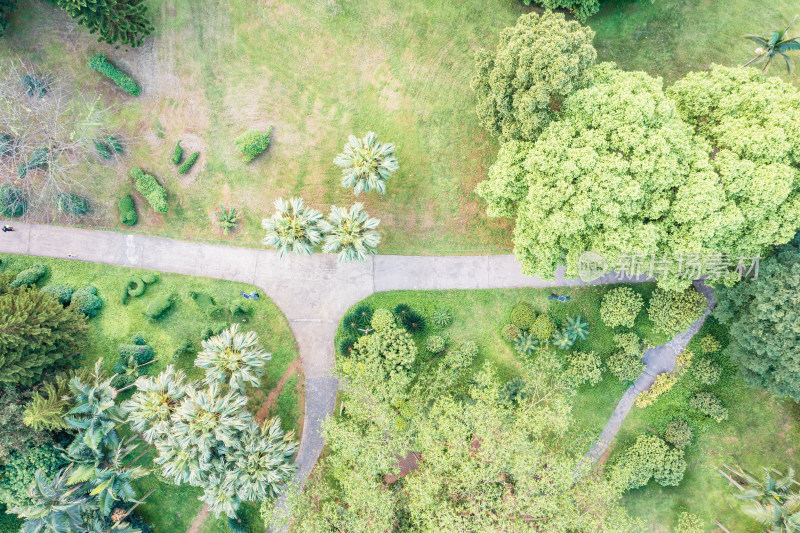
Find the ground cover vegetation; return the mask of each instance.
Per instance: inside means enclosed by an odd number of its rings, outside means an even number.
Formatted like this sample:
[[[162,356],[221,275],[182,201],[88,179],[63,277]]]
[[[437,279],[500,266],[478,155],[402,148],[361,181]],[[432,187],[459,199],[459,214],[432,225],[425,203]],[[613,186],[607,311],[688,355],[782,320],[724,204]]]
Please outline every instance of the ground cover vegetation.
[[[291,366],[297,352],[289,327],[279,310],[266,298],[244,304],[238,292],[253,290],[248,285],[98,265],[23,256],[3,256],[0,277],[0,306],[7,305],[0,343],[0,366],[6,379],[0,397],[0,418],[5,421],[0,449],[0,501],[6,510],[23,517],[29,530],[55,531],[50,524],[61,523],[78,530],[106,531],[115,523],[122,532],[186,529],[205,501],[221,518],[210,518],[201,526],[208,530],[227,529],[228,515],[262,526],[254,507],[274,494],[293,471],[292,457],[297,447],[292,435],[300,416],[296,373],[287,382],[274,405],[264,410],[261,403]],[[163,294],[169,296],[170,308],[151,319],[144,315]],[[211,423],[206,413],[219,413],[232,424]],[[3,515],[12,532],[21,525],[10,515]],[[173,395],[166,405],[160,391]]]

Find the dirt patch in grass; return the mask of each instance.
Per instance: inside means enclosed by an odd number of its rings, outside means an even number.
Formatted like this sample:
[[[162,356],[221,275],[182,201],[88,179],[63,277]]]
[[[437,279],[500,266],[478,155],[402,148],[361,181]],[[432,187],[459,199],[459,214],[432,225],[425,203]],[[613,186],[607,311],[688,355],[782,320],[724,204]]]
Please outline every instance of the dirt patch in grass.
[[[270,391],[268,395],[255,415],[255,418],[257,422],[261,423],[268,418],[276,403],[279,396],[283,389],[284,384],[293,374],[301,372],[302,366],[301,362],[298,358],[287,368],[283,376],[278,381],[274,388]]]

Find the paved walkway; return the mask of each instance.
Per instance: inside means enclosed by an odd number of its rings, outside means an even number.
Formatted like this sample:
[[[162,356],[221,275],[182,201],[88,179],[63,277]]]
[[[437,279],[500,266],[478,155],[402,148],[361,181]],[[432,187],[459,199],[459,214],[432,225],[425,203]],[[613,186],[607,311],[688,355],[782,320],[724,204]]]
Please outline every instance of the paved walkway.
[[[701,282],[694,281],[695,288],[705,296],[708,302],[708,306],[702,317],[693,323],[685,332],[681,333],[663,345],[646,350],[643,356],[645,369],[636,382],[627,389],[614,411],[597,441],[585,456],[595,462],[603,455],[611,444],[639,394],[650,387],[654,382],[657,375],[666,372],[672,372],[675,367],[676,359],[686,347],[691,339],[700,329],[716,303],[710,288]]]
[[[403,289],[410,290],[427,290],[581,286],[587,283],[565,277],[561,266],[551,281],[522,275],[519,264],[513,256],[376,256],[364,263],[338,264],[335,256],[320,253],[309,256],[288,256],[282,259],[273,251],[183,241],[140,235],[48,225],[27,224],[0,220],[0,224],[12,224],[16,231],[0,235],[0,252],[68,259],[70,253],[78,260],[246,282],[261,288],[285,314],[297,341],[306,381],[305,419],[297,461],[299,465],[298,479],[303,483],[316,462],[324,444],[320,433],[321,421],[333,411],[338,383],[331,375],[334,359],[334,337],[339,320],[350,307],[374,292]],[[596,285],[618,282],[612,273],[590,283]],[[633,281],[647,281],[642,277]]]

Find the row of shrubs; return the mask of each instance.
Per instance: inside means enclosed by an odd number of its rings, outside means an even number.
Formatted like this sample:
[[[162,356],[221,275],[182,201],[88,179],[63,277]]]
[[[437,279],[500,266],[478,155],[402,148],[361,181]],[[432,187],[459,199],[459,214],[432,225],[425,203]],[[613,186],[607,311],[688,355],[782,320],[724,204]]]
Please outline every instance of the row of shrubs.
[[[181,142],[179,139],[173,151],[173,154],[170,160],[174,165],[180,165],[178,171],[179,174],[185,174],[190,170],[200,155],[200,152],[194,152],[183,162],[183,149],[180,144]]]
[[[72,286],[62,285],[48,285],[39,289],[50,294],[64,307],[69,307],[91,318],[97,315],[103,306],[103,302],[97,294],[97,288],[89,286],[76,290]],[[8,286],[12,287],[31,286],[42,280],[49,272],[49,268],[41,264],[35,264],[30,267],[19,272],[15,278]]]
[[[656,330],[669,335],[674,335],[683,332],[694,322],[702,316],[707,307],[707,299],[692,287],[682,291],[667,291],[657,288],[651,296],[648,307],[648,315]],[[609,327],[614,328],[618,327],[633,328],[636,319],[644,304],[642,296],[629,287],[619,287],[609,290],[603,297],[600,310],[601,320]]]

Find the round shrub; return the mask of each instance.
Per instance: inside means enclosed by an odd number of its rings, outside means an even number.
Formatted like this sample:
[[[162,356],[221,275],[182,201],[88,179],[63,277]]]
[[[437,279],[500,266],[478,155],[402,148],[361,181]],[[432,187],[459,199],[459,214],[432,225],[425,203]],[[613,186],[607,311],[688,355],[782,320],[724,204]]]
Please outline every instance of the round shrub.
[[[133,199],[129,194],[119,200],[120,216],[120,221],[127,226],[132,226],[137,223],[138,219],[135,209],[135,204]]]
[[[667,424],[664,435],[665,440],[677,448],[682,449],[689,445],[692,439],[692,430],[686,421],[682,419],[674,419]]]
[[[426,342],[426,349],[430,352],[434,354],[438,354],[442,352],[446,348],[446,343],[445,339],[441,336],[437,335],[431,335]]]
[[[720,422],[727,419],[728,415],[727,409],[723,406],[720,400],[714,394],[706,392],[698,393],[690,399],[690,406],[695,409],[696,409],[717,421]]]
[[[273,127],[270,127],[266,133],[256,130],[249,130],[237,138],[234,143],[237,150],[244,155],[243,160],[247,164],[251,161],[265,150],[266,150],[270,143],[270,135]]]
[[[682,512],[677,525],[673,533],[705,533],[706,529],[702,520],[696,515],[686,512]]]
[[[675,364],[675,372],[680,375],[683,375],[692,365],[694,357],[694,353],[688,350],[684,350],[677,356]]]
[[[395,318],[391,311],[384,309],[375,310],[371,319],[371,327],[377,332],[385,330],[395,325]]]
[[[710,386],[715,385],[719,380],[721,376],[722,370],[720,366],[707,358],[698,360],[693,369],[693,376],[702,384]]]
[[[27,208],[27,200],[23,190],[8,184],[5,184],[0,187],[0,214],[7,218],[17,218],[23,216]]]
[[[510,317],[510,322],[520,329],[527,330],[531,328],[536,318],[536,313],[534,307],[530,304],[526,302],[520,302],[512,309]]]
[[[635,442],[621,453],[612,466],[610,478],[617,487],[623,490],[629,490],[645,486],[652,479],[664,486],[676,486],[683,477],[686,467],[683,450],[670,448],[659,436],[648,434],[643,434],[638,436]]]
[[[128,278],[127,282],[126,280],[127,291],[130,297],[138,297],[145,293],[146,286],[144,282],[141,277],[135,275]]]
[[[357,360],[376,361],[386,374],[387,379],[396,374],[408,375],[410,373],[417,354],[417,347],[409,333],[395,325],[393,316],[392,321],[379,328],[371,335],[364,336],[357,340],[351,355]],[[373,322],[383,314],[380,309],[375,311],[373,318]]]
[[[65,305],[69,304],[73,294],[73,290],[71,287],[64,285],[53,285],[49,286],[45,286],[40,290],[50,294],[57,299],[60,304]]]
[[[551,318],[546,314],[542,314],[535,319],[530,329],[530,333],[543,344],[548,343],[557,329],[555,324]]]
[[[602,299],[600,312],[602,321],[609,327],[613,328],[619,326],[623,326],[629,328],[633,328],[636,317],[641,310],[644,304],[642,296],[629,287],[619,287],[610,290]]]
[[[48,267],[40,264],[34,264],[34,265],[18,273],[15,279],[10,283],[10,287],[16,287],[34,284],[48,273]]]
[[[700,346],[703,352],[707,354],[713,353],[717,352],[721,350],[721,344],[719,340],[714,336],[709,334],[704,336],[700,341]]]
[[[452,323],[453,318],[451,312],[449,308],[439,308],[434,311],[432,319],[434,324],[440,328],[444,328],[448,326]]]
[[[142,332],[136,332],[132,337],[131,341],[133,344],[143,346],[147,344],[147,343]]]
[[[133,358],[133,359],[137,365],[143,365],[154,359],[154,352],[151,346],[147,345],[129,344],[123,344],[118,347],[118,353],[121,360],[126,362]]]
[[[115,362],[112,369],[115,374],[124,374],[127,370],[128,369],[127,364],[123,361],[119,361]]]
[[[623,351],[617,352],[611,355],[606,362],[609,371],[623,383],[635,381],[641,375],[645,368],[640,356],[635,356]]]
[[[702,316],[707,306],[707,299],[692,287],[690,287],[683,291],[667,291],[659,288],[654,291],[648,307],[648,315],[657,330],[670,335],[674,335],[683,332],[694,322]]]
[[[71,300],[70,307],[74,307],[78,311],[91,318],[98,314],[103,305],[102,301],[97,295],[97,288],[90,286],[74,292]]]
[[[161,294],[163,295],[156,296],[150,303],[144,313],[145,316],[151,319],[156,320],[162,317],[173,305],[173,296],[170,294]]]
[[[501,331],[501,335],[503,339],[509,342],[514,342],[521,332],[520,328],[513,324],[506,324]]]
[[[574,384],[579,385],[587,382],[591,385],[595,385],[601,381],[602,377],[601,361],[599,357],[593,352],[576,352],[570,353],[567,357],[568,363],[567,374]]]

